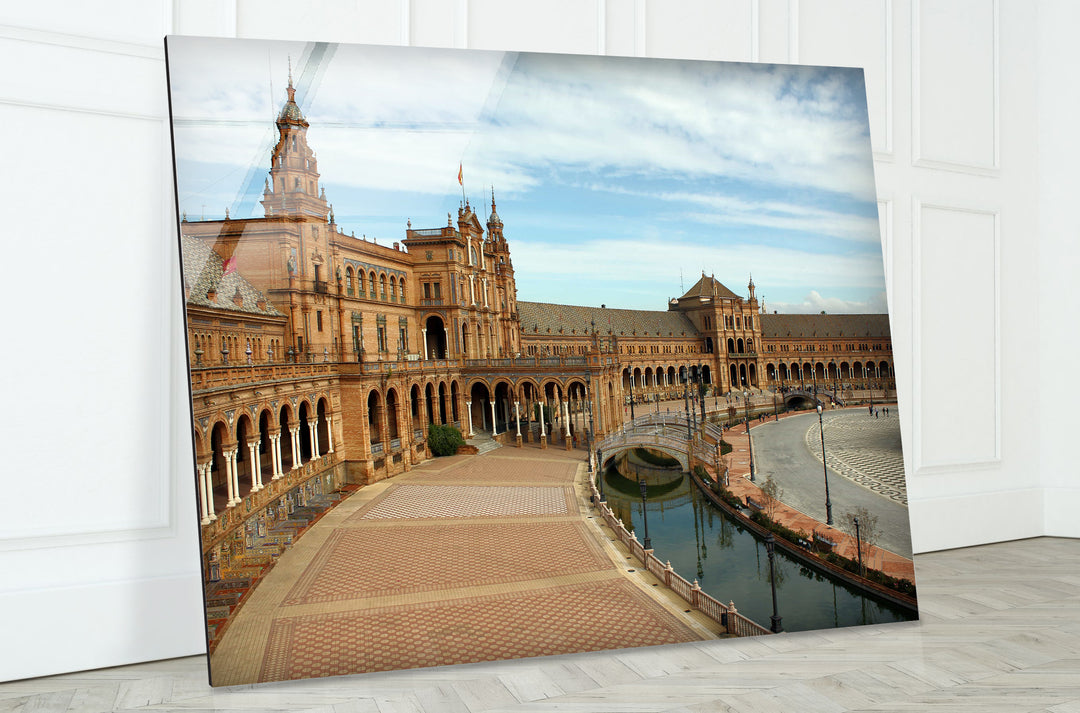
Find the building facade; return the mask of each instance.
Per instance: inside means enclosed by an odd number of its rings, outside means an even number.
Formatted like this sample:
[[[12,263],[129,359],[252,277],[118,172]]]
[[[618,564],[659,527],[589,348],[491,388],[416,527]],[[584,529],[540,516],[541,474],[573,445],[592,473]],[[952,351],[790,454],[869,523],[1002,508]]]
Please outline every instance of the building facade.
[[[428,424],[453,424],[469,435],[482,430],[513,445],[519,439],[571,447],[620,427],[628,403],[681,397],[688,380],[699,380],[718,393],[826,384],[843,391],[892,387],[892,354],[887,315],[783,315],[763,313],[751,278],[744,298],[705,274],[687,292],[656,311],[519,302],[509,244],[492,194],[490,213],[483,219],[467,201],[438,228],[415,229],[409,223],[402,241],[387,245],[345,234],[335,222],[307,136],[309,125],[295,101],[291,81],[287,100],[276,121],[278,135],[263,192],[261,218],[180,222],[202,539],[208,580],[242,579],[268,564],[306,521],[345,489],[392,477],[428,457]]]

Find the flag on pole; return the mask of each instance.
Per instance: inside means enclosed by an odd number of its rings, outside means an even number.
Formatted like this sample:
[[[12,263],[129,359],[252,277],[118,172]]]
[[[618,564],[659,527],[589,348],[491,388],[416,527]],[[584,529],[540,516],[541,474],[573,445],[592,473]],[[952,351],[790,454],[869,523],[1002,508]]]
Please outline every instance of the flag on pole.
[[[459,168],[458,179],[459,185],[463,185],[463,178],[462,165],[463,164],[459,163]]]
[[[236,257],[231,257],[224,261],[223,266],[223,277],[224,277],[232,273],[236,272]]]

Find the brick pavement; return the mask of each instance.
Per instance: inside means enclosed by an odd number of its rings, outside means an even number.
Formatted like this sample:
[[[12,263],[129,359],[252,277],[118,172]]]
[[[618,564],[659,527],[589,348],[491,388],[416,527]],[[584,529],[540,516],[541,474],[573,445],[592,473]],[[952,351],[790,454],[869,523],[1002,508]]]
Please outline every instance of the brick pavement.
[[[592,518],[584,498],[583,451],[505,447],[484,455],[431,460],[408,473],[362,488],[325,516],[287,552],[236,615],[211,658],[212,677],[216,686],[682,642],[716,637],[717,627],[659,586],[651,575],[626,567],[626,554]]]

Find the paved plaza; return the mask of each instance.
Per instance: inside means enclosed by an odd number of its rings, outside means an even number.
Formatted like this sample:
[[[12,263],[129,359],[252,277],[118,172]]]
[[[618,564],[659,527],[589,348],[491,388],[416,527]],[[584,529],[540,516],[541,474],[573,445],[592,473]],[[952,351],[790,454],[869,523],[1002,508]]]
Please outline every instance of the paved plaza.
[[[236,615],[211,658],[214,684],[223,685],[358,673],[685,642],[716,637],[716,627],[628,561],[626,553],[592,515],[583,496],[584,452],[505,447],[480,456],[458,456],[430,461],[405,474],[362,488],[329,512],[286,552]]]
[[[894,404],[889,417],[883,416],[879,407],[877,416],[872,416],[866,407],[823,413],[828,464],[831,470],[883,496],[907,506],[907,496],[899,420]],[[822,459],[821,429],[815,419],[805,433],[804,440],[809,450],[820,463]]]

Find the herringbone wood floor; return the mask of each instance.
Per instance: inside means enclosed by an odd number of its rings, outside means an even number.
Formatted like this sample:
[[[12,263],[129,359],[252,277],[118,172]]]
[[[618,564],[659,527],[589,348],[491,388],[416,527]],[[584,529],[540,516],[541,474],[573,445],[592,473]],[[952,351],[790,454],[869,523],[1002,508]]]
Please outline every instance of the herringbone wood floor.
[[[684,713],[708,711],[830,713],[885,711],[1080,713],[1080,540],[1041,538],[917,556],[922,622],[510,661],[218,689],[206,685],[205,658],[193,657],[0,685],[0,711],[175,711],[302,711],[312,713],[532,711],[660,711]]]

